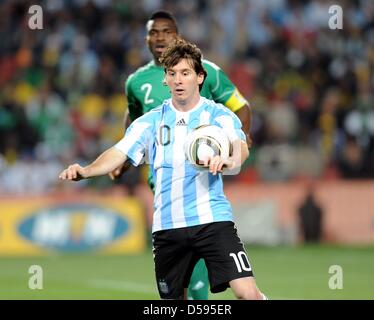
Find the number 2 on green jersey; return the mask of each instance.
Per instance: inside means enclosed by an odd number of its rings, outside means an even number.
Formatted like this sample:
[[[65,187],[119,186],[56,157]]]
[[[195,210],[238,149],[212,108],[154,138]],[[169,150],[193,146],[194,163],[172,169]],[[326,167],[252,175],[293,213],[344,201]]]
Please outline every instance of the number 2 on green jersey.
[[[144,104],[150,104],[154,102],[154,99],[149,99],[150,94],[152,89],[152,85],[150,83],[146,83],[142,85],[141,88],[142,91],[145,91],[144,102]]]

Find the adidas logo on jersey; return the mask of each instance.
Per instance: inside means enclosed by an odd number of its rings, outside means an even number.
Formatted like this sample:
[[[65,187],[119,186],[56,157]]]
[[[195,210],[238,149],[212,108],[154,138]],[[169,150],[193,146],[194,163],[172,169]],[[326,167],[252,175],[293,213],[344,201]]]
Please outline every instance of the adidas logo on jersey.
[[[187,125],[184,119],[183,118],[177,122],[176,125],[177,126],[186,126]]]

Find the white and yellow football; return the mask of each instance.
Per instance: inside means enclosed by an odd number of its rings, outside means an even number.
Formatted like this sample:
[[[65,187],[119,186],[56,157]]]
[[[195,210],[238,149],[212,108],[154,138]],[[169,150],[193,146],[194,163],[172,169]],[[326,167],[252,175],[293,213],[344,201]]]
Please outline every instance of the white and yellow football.
[[[190,164],[199,170],[207,170],[208,168],[203,166],[203,162],[205,159],[219,155],[224,159],[226,159],[230,156],[231,144],[229,139],[227,135],[224,130],[220,127],[213,125],[205,125],[197,128],[190,132],[187,136],[184,147],[185,153],[186,158]]]

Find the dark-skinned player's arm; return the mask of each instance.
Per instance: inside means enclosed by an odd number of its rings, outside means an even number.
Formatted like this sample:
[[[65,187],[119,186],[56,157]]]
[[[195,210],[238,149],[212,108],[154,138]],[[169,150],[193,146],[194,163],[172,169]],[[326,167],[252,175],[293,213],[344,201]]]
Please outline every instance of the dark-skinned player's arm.
[[[252,112],[250,107],[247,103],[242,106],[242,107],[238,109],[235,113],[238,117],[240,120],[242,124],[242,129],[246,136],[246,140],[248,148],[249,149],[251,148],[252,144],[252,140],[250,134],[252,118]]]
[[[224,73],[222,69],[213,63],[206,60],[204,66],[207,72],[206,85],[210,88],[210,92],[214,101],[218,103],[221,103],[237,115],[242,124],[242,129],[246,136],[246,141],[249,149],[251,148],[252,142],[250,134],[252,115],[251,107],[246,99],[239,91],[238,89],[225,73]]]
[[[252,113],[250,105],[247,101],[241,94],[235,86],[234,91],[229,98],[224,104],[228,108],[236,114],[240,120],[242,124],[242,129],[246,136],[246,141],[249,150],[252,145],[252,140],[250,135],[252,118]]]
[[[139,117],[143,115],[142,106],[136,98],[133,92],[131,84],[131,77],[129,77],[126,82],[125,87],[128,108],[125,111],[123,122],[124,124],[124,133],[127,129],[134,120]],[[127,161],[109,173],[109,177],[113,180],[119,179],[130,167],[131,165],[129,161]]]
[[[125,172],[129,169],[131,165],[129,161],[125,161],[125,162],[113,170],[109,173],[109,177],[113,180],[119,179],[123,174]],[[124,120],[124,131],[128,130],[127,129],[130,125],[132,121],[131,121],[128,109],[125,111]]]

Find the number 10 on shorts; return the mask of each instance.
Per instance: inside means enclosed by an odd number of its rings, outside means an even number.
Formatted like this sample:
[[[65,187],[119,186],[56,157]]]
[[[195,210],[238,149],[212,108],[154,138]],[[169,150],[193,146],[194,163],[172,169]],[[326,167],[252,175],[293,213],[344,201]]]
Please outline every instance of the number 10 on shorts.
[[[241,251],[236,254],[234,253],[230,253],[230,256],[233,257],[235,263],[239,273],[240,273],[244,270],[245,271],[251,271],[252,269],[247,257],[246,253],[243,251]]]

